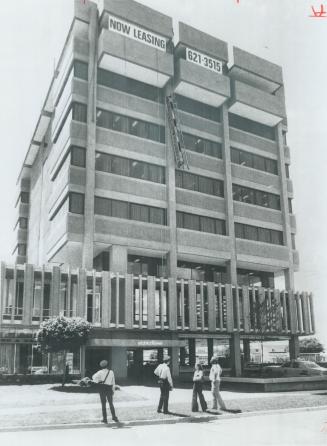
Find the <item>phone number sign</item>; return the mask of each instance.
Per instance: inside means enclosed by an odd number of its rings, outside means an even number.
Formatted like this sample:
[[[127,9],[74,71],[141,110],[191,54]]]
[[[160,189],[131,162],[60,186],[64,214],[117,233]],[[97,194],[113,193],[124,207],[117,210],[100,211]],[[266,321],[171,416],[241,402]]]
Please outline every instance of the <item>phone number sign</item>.
[[[186,60],[193,63],[201,66],[216,73],[222,74],[223,67],[223,63],[219,60],[213,58],[204,54],[189,48],[186,48]]]

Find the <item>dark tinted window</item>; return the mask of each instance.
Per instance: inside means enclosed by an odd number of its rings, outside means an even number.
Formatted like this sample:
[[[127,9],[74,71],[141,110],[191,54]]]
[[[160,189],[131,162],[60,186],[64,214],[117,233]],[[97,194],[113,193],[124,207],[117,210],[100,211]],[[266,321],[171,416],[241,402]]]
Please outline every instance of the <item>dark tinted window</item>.
[[[138,119],[122,115],[101,109],[97,109],[97,126],[109,129],[120,132],[131,134],[137,136],[141,138],[152,140],[158,142],[165,143],[165,128],[156,124],[148,122],[142,121]]]
[[[74,76],[81,79],[86,80],[88,80],[88,65],[87,63],[75,60],[74,63]]]
[[[280,203],[280,196],[275,194],[268,193],[263,191],[257,190],[234,184],[233,185],[233,200],[237,201],[269,208],[277,210],[281,210]]]
[[[205,104],[180,95],[175,95],[176,101],[179,109],[192,114],[217,122],[221,122],[221,116],[220,109],[215,107],[210,106]]]
[[[98,69],[98,84],[115,89],[137,96],[153,101],[163,103],[164,101],[164,96],[162,90],[158,88],[142,82],[108,71],[102,69]]]
[[[201,153],[209,156],[216,157],[222,159],[222,147],[220,143],[209,140],[193,135],[183,132],[183,136],[186,149],[199,153]]]
[[[85,149],[80,147],[74,146],[72,146],[71,149],[71,164],[75,166],[81,167],[85,167],[86,163],[86,153]]]
[[[231,113],[229,113],[229,123],[230,127],[233,127],[240,130],[254,134],[258,136],[266,138],[271,140],[275,140],[275,127],[270,127],[260,123],[247,119]]]
[[[84,214],[84,195],[79,193],[71,192],[69,195],[69,212],[79,214]]]
[[[239,223],[235,223],[235,237],[238,238],[245,239],[267,243],[281,245],[283,245],[283,233],[280,231],[243,224]]]
[[[210,217],[199,216],[199,215],[181,212],[177,211],[177,227],[187,229],[209,233],[226,235],[225,221],[223,220],[217,219]]]
[[[96,170],[117,174],[164,184],[165,182],[165,171],[164,167],[130,159],[120,157],[99,152],[96,152]]]
[[[192,190],[203,193],[212,195],[216,195],[222,197],[224,196],[224,188],[223,181],[193,174],[188,172],[176,170],[176,187]]]

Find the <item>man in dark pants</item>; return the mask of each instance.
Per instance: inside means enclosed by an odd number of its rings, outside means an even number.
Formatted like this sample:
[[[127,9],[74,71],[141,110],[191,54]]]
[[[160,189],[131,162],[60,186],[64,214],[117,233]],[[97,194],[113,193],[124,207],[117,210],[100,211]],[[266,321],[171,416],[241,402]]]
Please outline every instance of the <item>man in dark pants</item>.
[[[163,413],[168,414],[169,391],[173,389],[173,384],[171,375],[169,367],[170,360],[169,356],[163,360],[165,361],[161,364],[155,369],[154,374],[158,377],[158,381],[160,388],[160,398],[158,407],[157,412],[160,413],[163,407]]]
[[[113,371],[108,368],[108,361],[104,360],[100,362],[101,369],[93,375],[92,380],[96,383],[98,383],[99,393],[102,409],[103,418],[102,421],[103,423],[107,423],[107,419],[106,400],[108,400],[109,405],[113,421],[118,422],[118,418],[116,416],[114,407],[113,402],[113,396],[115,388],[115,379]]]

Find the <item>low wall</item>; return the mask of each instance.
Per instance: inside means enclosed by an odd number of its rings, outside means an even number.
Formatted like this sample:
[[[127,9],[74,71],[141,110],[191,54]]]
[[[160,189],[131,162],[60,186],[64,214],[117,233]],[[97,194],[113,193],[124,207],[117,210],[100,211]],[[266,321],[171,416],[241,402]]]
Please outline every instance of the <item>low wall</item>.
[[[315,390],[327,390],[327,377],[316,376],[318,377],[302,377],[280,378],[252,378],[222,377],[222,383],[221,388],[224,390],[235,390],[247,392],[275,392],[292,391]]]
[[[63,378],[62,375],[51,375],[47,374],[39,375],[10,374],[6,375],[6,374],[0,375],[0,385],[23,385],[44,384],[61,383]],[[68,384],[73,379],[77,379],[80,377],[76,375],[71,375],[65,379]]]

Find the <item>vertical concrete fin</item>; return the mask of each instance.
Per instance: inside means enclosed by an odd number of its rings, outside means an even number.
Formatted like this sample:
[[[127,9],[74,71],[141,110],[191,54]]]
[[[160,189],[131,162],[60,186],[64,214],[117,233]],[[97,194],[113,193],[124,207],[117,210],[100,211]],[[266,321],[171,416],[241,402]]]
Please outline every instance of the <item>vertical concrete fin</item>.
[[[188,289],[189,295],[189,327],[190,331],[194,331],[197,330],[197,322],[196,301],[196,282],[193,280],[189,280],[188,284],[189,286],[189,291]]]
[[[216,330],[216,320],[217,310],[216,305],[215,284],[212,282],[208,282],[207,285],[208,306],[208,328],[210,332],[215,332]]]
[[[172,330],[176,330],[177,328],[177,303],[176,284],[176,280],[174,277],[168,279],[168,285],[169,307],[169,329]]]
[[[155,277],[149,276],[148,275],[147,282],[147,328],[150,329],[155,329]],[[131,301],[131,305],[132,307],[132,303]]]

